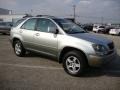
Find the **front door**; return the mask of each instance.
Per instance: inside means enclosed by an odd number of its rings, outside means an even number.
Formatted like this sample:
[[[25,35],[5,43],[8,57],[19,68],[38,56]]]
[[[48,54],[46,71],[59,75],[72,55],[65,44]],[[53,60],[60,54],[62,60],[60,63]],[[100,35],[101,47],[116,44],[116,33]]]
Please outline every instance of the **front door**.
[[[34,36],[34,40],[35,38],[34,43],[36,46],[36,50],[38,50],[44,53],[49,54],[55,56],[57,55],[58,47],[58,45],[57,34],[55,34],[51,32],[50,31],[49,33],[50,29],[57,28],[57,27],[54,22],[53,22],[49,19],[42,18],[38,20],[36,29],[35,33],[36,32]]]

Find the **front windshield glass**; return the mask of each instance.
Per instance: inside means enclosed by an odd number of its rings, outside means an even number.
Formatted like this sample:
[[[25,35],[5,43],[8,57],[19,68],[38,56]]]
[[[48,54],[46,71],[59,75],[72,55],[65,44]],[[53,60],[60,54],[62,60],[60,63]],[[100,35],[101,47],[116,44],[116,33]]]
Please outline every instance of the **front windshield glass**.
[[[106,28],[104,26],[100,26],[99,28]]]
[[[84,30],[79,26],[69,20],[63,19],[54,19],[54,20],[66,33],[71,34],[81,33],[85,33],[87,31]]]

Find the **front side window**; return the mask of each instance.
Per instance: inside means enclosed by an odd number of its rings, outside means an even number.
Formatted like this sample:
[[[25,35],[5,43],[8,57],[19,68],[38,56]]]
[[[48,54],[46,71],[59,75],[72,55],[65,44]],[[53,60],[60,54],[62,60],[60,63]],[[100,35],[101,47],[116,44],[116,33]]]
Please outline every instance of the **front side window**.
[[[38,20],[37,27],[37,31],[46,32],[48,32],[49,34],[50,31],[56,29],[54,28],[58,28],[56,26],[51,20],[42,18]]]
[[[35,18],[31,19],[30,19],[25,22],[22,26],[21,28],[24,29],[31,30],[35,30],[36,20]]]

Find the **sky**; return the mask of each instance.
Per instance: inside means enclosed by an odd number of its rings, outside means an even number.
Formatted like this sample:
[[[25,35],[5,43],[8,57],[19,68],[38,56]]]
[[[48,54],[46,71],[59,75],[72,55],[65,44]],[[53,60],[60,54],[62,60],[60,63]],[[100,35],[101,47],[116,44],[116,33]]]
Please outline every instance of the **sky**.
[[[99,22],[108,23],[120,23],[120,0],[0,0],[0,8],[4,8],[6,9],[13,10],[13,13],[22,14],[26,13],[30,13],[34,15],[40,14],[38,15],[44,14],[56,16],[61,17],[72,17],[73,15],[73,5],[76,5],[76,20],[82,23],[101,23]]]

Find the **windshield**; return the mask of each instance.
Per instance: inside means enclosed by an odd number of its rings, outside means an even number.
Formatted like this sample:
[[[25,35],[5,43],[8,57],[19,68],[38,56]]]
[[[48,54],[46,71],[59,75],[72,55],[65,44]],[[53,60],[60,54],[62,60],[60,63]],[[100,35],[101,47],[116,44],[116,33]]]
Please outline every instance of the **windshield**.
[[[100,26],[99,28],[106,28],[104,26]]]
[[[84,30],[79,26],[69,20],[63,19],[54,19],[54,20],[66,33],[71,34],[81,33],[85,33],[87,31]]]

